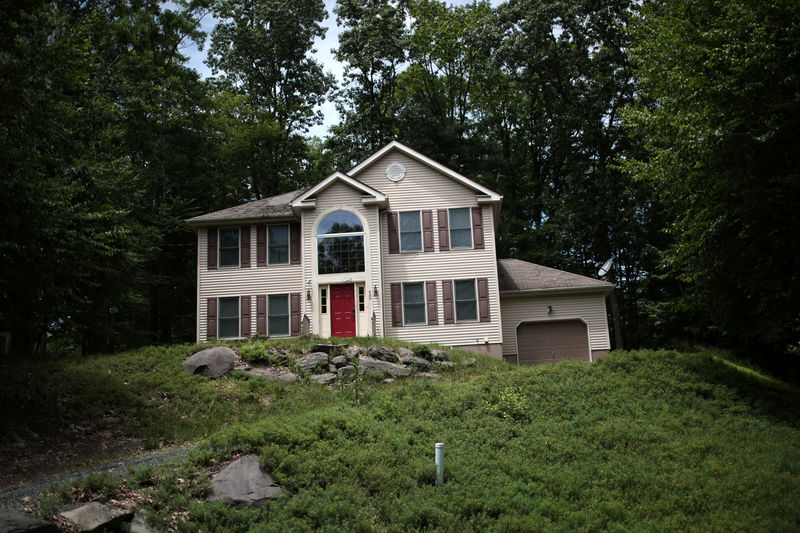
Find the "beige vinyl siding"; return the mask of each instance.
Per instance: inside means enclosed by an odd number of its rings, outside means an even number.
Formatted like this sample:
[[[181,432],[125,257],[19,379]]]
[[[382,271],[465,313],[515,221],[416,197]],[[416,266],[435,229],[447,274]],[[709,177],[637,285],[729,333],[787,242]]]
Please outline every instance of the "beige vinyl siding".
[[[255,296],[266,294],[284,294],[303,291],[302,272],[301,265],[272,265],[265,267],[257,267],[257,252],[256,225],[250,225],[251,237],[251,264],[250,268],[227,267],[214,270],[207,270],[207,258],[208,254],[207,243],[208,229],[204,228],[198,230],[198,256],[199,260],[198,293],[198,312],[197,337],[198,343],[207,340],[207,314],[206,303],[208,298],[243,296],[251,296],[251,334],[256,335],[257,304]]]
[[[371,333],[371,317],[374,310],[378,327],[378,336],[381,336],[382,310],[379,302],[380,294],[376,297],[370,295],[372,286],[381,286],[381,257],[376,251],[380,249],[380,236],[378,230],[378,207],[363,206],[361,192],[342,182],[336,182],[317,194],[315,209],[304,209],[302,219],[303,257],[303,279],[312,280],[312,300],[303,297],[303,314],[307,316],[311,323],[311,332],[320,333],[319,285],[341,282],[348,278],[356,282],[363,281],[365,285],[365,308],[364,315],[369,324],[357,323],[359,333]],[[320,276],[317,274],[316,229],[317,222],[326,215],[337,209],[353,211],[365,222],[365,273],[332,274]],[[328,295],[330,307],[330,289]]]
[[[448,345],[498,344],[503,342],[498,283],[492,207],[482,206],[485,248],[480,250],[470,249],[459,249],[441,252],[439,248],[438,227],[438,209],[477,206],[476,192],[431,168],[397,152],[390,152],[358,175],[359,180],[388,195],[391,211],[429,209],[433,211],[433,228],[434,252],[417,252],[389,254],[386,212],[381,213],[382,258],[384,269],[382,298],[385,321],[385,336],[419,342],[436,342]],[[436,281],[438,325],[416,325],[397,327],[391,326],[391,282]],[[488,277],[490,321],[445,324],[442,285],[441,280],[470,279]],[[395,184],[385,177],[386,165],[399,161],[406,169],[406,176]]]
[[[500,301],[503,317],[503,356],[517,354],[517,327],[521,322],[564,320],[569,319],[581,319],[588,325],[590,350],[610,350],[610,344],[604,294],[572,295],[560,295],[556,293],[552,293],[545,295],[538,296],[526,295],[502,295]],[[553,312],[548,314],[548,306],[552,306]]]

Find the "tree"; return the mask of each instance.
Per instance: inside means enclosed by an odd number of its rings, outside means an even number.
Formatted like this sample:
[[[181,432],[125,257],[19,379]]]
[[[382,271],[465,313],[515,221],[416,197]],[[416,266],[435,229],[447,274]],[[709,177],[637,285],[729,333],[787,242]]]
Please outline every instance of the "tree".
[[[682,281],[684,293],[674,310],[701,315],[699,338],[780,353],[800,350],[800,268],[799,219],[796,212],[800,193],[799,159],[800,133],[800,3],[787,1],[749,2],[720,1],[700,3],[685,0],[645,1],[633,32],[632,55],[642,87],[636,106],[625,115],[629,125],[644,141],[648,154],[631,162],[629,168],[658,191],[674,219],[669,229],[675,241],[663,254],[664,266]]]

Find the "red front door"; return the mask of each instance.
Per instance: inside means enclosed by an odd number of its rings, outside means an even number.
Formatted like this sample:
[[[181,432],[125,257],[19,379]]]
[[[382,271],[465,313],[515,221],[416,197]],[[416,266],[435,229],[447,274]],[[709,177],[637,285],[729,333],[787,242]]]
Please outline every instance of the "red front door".
[[[355,303],[354,284],[343,284],[339,285],[331,285],[331,297],[332,301],[331,306],[332,310],[331,317],[331,334],[335,337],[354,337],[356,328],[355,319]]]

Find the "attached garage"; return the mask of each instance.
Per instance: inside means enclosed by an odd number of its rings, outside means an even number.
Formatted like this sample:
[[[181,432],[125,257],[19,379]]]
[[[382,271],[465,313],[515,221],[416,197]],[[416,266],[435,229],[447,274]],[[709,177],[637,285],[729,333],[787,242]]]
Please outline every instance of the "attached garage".
[[[591,361],[607,353],[610,349],[610,342],[605,302],[606,297],[614,288],[613,284],[595,279],[514,259],[506,259],[498,261],[498,270],[500,289],[500,301],[503,329],[503,356],[506,361],[522,365],[552,363],[569,359]]]

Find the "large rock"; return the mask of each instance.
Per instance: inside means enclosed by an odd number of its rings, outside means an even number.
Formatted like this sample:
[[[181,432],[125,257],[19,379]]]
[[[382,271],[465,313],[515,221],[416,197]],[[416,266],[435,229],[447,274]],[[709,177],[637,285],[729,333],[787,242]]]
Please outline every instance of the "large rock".
[[[470,367],[475,365],[477,361],[476,358],[467,358],[462,361],[462,364],[465,366]]]
[[[27,514],[21,511],[14,509],[0,509],[0,532],[7,533],[59,533],[59,528],[55,523],[47,521],[36,516]]]
[[[253,505],[258,505],[267,500],[275,498],[284,492],[269,475],[262,471],[256,455],[247,455],[231,463],[213,478],[209,492],[208,501],[224,500],[238,506]]]
[[[328,354],[321,352],[313,352],[296,360],[295,363],[306,372],[312,372],[318,368],[322,368],[327,369],[328,361]]]
[[[367,350],[367,356],[376,359],[387,362],[394,363],[399,363],[400,360],[397,354],[393,351],[385,347],[378,345],[371,345]]]
[[[269,381],[287,384],[293,383],[299,380],[301,378],[297,374],[288,370],[270,367],[246,367],[241,369],[248,373],[262,378]]]
[[[149,513],[145,510],[140,510],[135,514],[130,527],[130,533],[167,533],[167,529],[164,527],[154,527],[148,523],[148,519]]]
[[[332,373],[324,373],[322,374],[316,374],[308,377],[310,380],[318,384],[322,385],[326,385],[332,382],[337,378],[336,374]]]
[[[92,502],[88,504],[73,510],[60,513],[61,516],[71,523],[76,530],[82,532],[91,532],[105,530],[112,530],[118,527],[124,522],[131,519],[131,512],[111,507],[97,502]]]
[[[337,349],[340,345],[330,344],[314,344],[310,349],[311,352],[323,352],[329,355]]]
[[[340,379],[353,378],[356,374],[356,370],[354,366],[350,365],[346,365],[338,369],[338,374]]]
[[[395,351],[401,359],[404,357],[409,356],[413,356],[414,352],[410,349],[406,347],[402,346],[395,348]]]
[[[359,359],[360,368],[359,372],[362,374],[367,374],[379,372],[384,372],[394,377],[401,377],[410,375],[410,369],[409,369],[402,365],[384,361],[365,356],[361,356]]]
[[[216,346],[198,352],[187,358],[183,363],[184,368],[191,374],[200,374],[207,377],[214,378],[218,378],[234,368],[236,358],[236,354],[231,348],[224,346]]]
[[[335,356],[332,360],[332,363],[337,367],[342,367],[347,365],[348,364],[348,360],[346,356],[342,355],[337,355],[339,356]]]
[[[452,355],[447,351],[439,349],[433,348],[435,349],[431,349],[431,354],[432,358],[436,361],[448,361],[452,359]]]
[[[411,366],[421,370],[425,370],[430,369],[432,363],[427,360],[413,355],[401,355],[400,358],[401,363],[406,366]]]

